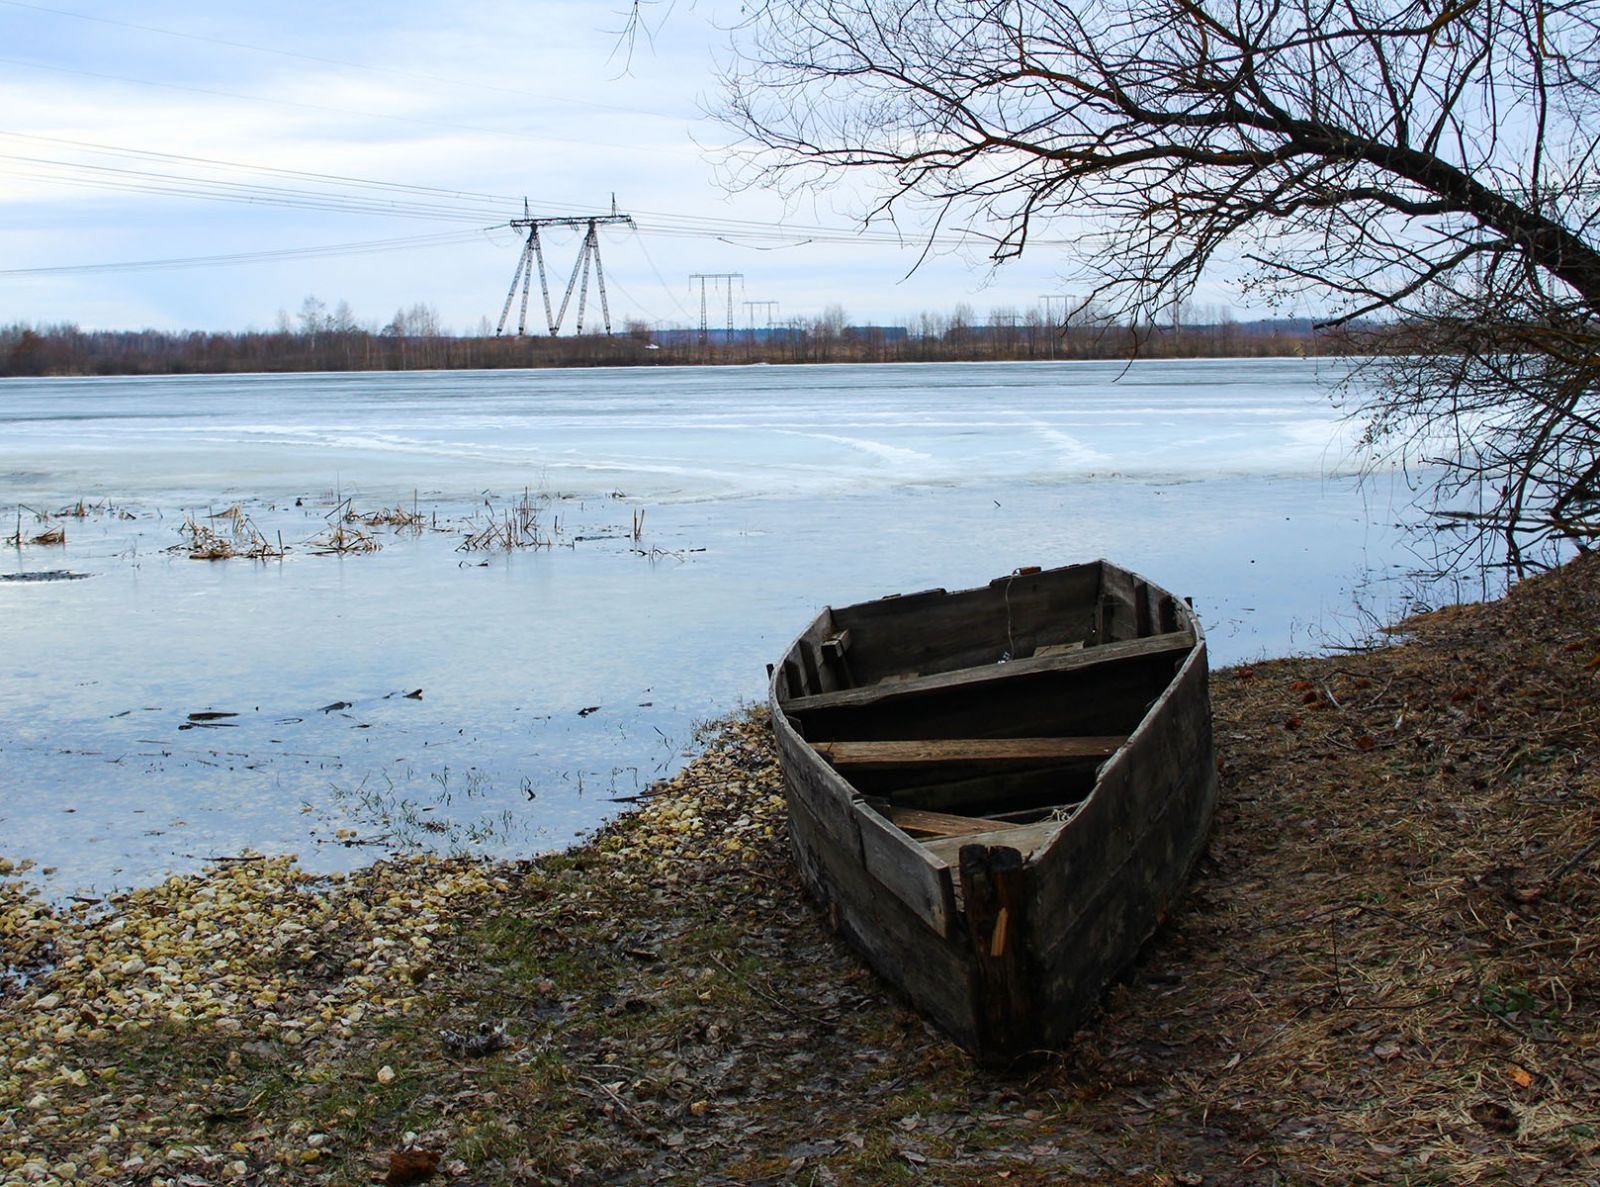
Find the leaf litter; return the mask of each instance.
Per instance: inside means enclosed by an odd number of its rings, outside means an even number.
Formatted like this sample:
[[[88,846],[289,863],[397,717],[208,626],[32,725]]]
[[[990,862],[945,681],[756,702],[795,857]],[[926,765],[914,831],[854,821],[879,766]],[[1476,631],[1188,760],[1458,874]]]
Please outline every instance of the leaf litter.
[[[404,1182],[1129,1184],[1572,1183],[1600,1175],[1600,938],[1600,779],[1600,566],[1587,557],[1484,606],[1450,607],[1408,621],[1395,645],[1367,654],[1259,663],[1215,673],[1214,698],[1223,793],[1211,845],[1191,892],[1068,1050],[1000,1072],[978,1068],[865,970],[795,887],[767,722],[759,710],[718,724],[700,756],[582,848],[518,863],[411,857],[342,877],[311,877],[285,858],[246,855],[97,906],[49,907],[17,881],[0,883],[0,1178],[24,1182],[95,1180],[147,1184]]]

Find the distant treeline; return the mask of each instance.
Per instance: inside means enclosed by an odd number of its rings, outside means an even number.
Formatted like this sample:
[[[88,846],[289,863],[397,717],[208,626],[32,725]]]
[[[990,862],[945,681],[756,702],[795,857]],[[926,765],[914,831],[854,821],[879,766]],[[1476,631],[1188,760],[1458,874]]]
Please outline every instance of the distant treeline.
[[[463,336],[393,324],[383,330],[327,325],[229,333],[138,331],[85,331],[71,325],[41,326],[14,325],[0,328],[0,376],[92,375],[518,368],[751,363],[810,363],[1289,356],[1350,353],[1352,341],[1317,331],[1309,321],[1289,319],[1139,327],[1095,325],[1053,326],[1036,317],[971,324],[959,317],[924,317],[909,326],[852,326],[836,317],[747,329],[661,330],[635,324],[618,334],[563,337]]]

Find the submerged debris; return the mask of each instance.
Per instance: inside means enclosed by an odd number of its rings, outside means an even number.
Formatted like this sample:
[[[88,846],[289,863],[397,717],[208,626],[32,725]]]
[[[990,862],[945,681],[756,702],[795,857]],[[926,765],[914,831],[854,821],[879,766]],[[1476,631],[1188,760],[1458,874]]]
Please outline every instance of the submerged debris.
[[[40,570],[6,574],[0,574],[0,582],[10,582],[21,583],[85,580],[91,575],[67,570]]]

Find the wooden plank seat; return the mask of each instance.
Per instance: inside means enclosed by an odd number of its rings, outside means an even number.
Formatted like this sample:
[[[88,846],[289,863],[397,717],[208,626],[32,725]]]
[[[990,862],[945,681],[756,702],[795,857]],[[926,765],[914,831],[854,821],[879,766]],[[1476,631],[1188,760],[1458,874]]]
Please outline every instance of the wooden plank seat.
[[[1107,664],[1189,650],[1196,644],[1192,631],[1182,630],[1131,640],[1104,644],[1056,654],[1043,654],[1015,660],[902,679],[861,687],[789,698],[781,703],[782,710],[790,715],[825,709],[864,708],[890,699],[957,690],[973,690],[993,682],[1032,675],[1083,670]]]
[[[987,833],[1014,826],[1011,822],[910,808],[890,806],[887,811],[888,818],[896,827],[913,836],[947,837]]]
[[[1127,739],[1123,735],[1064,738],[974,738],[878,741],[819,741],[811,743],[819,755],[837,768],[883,769],[963,763],[980,763],[996,765],[1053,763],[1073,759],[1101,759],[1111,756]]]

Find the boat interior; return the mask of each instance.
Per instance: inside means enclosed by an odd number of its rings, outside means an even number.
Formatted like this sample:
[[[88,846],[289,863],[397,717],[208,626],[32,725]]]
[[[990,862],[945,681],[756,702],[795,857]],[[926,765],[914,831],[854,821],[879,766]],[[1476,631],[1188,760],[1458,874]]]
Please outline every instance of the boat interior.
[[[890,823],[940,856],[953,859],[960,846],[993,833],[1064,818],[1093,791],[1099,768],[1129,738],[1197,641],[1192,613],[1164,592],[1112,565],[1098,562],[1059,570],[1023,572],[953,596],[938,590],[823,612],[774,673],[780,708],[796,731]]]

